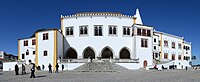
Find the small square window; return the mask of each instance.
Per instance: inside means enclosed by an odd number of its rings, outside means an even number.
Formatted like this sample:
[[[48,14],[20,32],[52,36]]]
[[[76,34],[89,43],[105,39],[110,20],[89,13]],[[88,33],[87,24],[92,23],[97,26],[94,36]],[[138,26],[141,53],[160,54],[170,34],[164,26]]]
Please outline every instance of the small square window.
[[[172,60],[175,60],[175,54],[172,54]]]
[[[151,36],[151,31],[149,30],[147,30],[147,36]]]
[[[141,47],[143,47],[147,48],[148,46],[148,39],[141,39]]]
[[[88,33],[88,26],[86,25],[84,26],[79,26],[80,34],[81,35],[87,35]]]
[[[141,29],[139,28],[137,28],[137,35],[141,35]]]
[[[179,42],[178,47],[180,50],[181,48],[181,44]]]
[[[175,42],[172,42],[172,48],[175,49]]]
[[[73,31],[74,31],[73,27],[68,27],[64,28],[66,29],[66,36],[72,36],[73,35]]]
[[[44,51],[43,55],[44,53],[44,56],[46,56],[48,55],[47,51]]]
[[[35,55],[35,51],[33,51],[33,55]]]
[[[28,46],[28,40],[25,40],[24,42],[24,46]]]
[[[48,33],[44,33],[43,36],[43,40],[48,40]]]
[[[168,47],[168,41],[165,40],[164,42],[164,46],[167,47]]]
[[[103,30],[102,31],[103,26],[101,25],[94,25],[94,36],[102,36],[102,32]]]
[[[181,55],[180,56],[179,54],[178,59],[181,60]]]
[[[164,59],[168,59],[168,53],[164,53]]]
[[[108,34],[111,35],[116,35],[117,33],[117,26],[111,25],[108,26],[109,28]]]
[[[32,45],[36,45],[36,40],[34,38],[32,41]]]
[[[25,54],[22,54],[22,59],[25,59]]]

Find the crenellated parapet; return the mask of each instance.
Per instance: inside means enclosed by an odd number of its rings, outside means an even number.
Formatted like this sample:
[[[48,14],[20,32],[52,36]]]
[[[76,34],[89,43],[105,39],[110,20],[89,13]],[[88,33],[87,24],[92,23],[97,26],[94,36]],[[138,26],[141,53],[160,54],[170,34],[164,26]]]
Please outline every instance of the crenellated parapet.
[[[126,15],[116,12],[84,12],[80,13],[77,13],[73,15],[65,15],[67,16],[61,15],[61,18],[65,18],[78,17],[91,16],[107,16],[120,17],[124,17],[131,18],[135,17],[130,15]]]

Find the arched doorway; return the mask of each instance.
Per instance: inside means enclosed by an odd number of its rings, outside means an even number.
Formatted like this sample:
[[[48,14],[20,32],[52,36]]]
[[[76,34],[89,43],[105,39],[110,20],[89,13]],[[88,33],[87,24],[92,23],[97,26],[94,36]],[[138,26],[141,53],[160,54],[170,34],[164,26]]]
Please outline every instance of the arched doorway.
[[[89,57],[93,57],[91,58],[95,59],[95,52],[91,49],[93,48],[88,47],[84,50],[83,55],[84,59],[88,58]]]
[[[130,52],[125,48],[123,48],[120,52],[120,59],[130,59]]]
[[[113,53],[110,48],[107,47],[103,49],[102,52],[102,58],[113,58]]]
[[[146,60],[143,62],[143,66],[145,69],[148,64]]]
[[[64,54],[63,59],[77,59],[77,52],[72,48],[70,48],[65,52],[65,56]]]

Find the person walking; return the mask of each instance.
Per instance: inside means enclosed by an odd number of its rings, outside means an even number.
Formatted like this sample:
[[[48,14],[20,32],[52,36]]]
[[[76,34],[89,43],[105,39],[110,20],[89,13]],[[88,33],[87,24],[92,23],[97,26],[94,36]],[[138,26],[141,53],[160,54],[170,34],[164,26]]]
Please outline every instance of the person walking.
[[[58,70],[59,66],[57,62],[56,66],[56,70],[55,73],[58,73]]]
[[[185,69],[187,70],[188,69],[186,65]]]
[[[23,63],[22,65],[22,75],[26,74],[25,69],[25,65]]]
[[[42,63],[42,69],[43,71],[45,67]]]
[[[50,63],[49,64],[48,69],[49,67],[49,73],[52,73],[52,67]]]
[[[31,69],[31,74],[30,78],[35,78],[35,73],[34,75],[35,69],[35,65],[34,63]]]
[[[64,65],[62,63],[62,72],[64,69]]]
[[[15,66],[15,74],[18,75],[19,75],[19,71],[18,73],[19,69],[19,68],[17,64]]]

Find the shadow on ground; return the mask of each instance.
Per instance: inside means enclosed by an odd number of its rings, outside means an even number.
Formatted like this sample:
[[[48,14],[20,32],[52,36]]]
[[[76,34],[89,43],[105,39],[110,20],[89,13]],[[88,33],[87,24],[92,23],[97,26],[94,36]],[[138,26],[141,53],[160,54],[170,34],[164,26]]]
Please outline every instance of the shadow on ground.
[[[48,77],[45,75],[38,75],[40,76],[36,76],[36,78]]]

